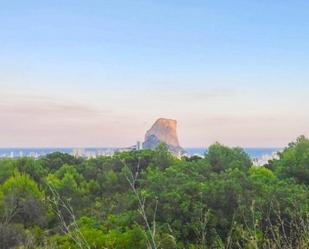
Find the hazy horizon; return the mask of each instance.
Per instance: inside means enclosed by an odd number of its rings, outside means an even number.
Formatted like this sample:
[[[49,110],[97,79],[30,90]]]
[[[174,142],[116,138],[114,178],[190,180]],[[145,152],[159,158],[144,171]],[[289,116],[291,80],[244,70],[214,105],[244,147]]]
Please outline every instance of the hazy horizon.
[[[301,135],[309,135],[309,114],[306,109],[309,105],[309,59],[309,30],[308,1],[219,1],[130,1],[38,1],[36,0],[0,3],[0,147],[119,147],[132,145],[138,140],[142,141],[145,133],[157,118],[163,117],[177,119],[180,144],[184,147],[206,147],[217,141],[230,146],[255,147],[283,147]]]

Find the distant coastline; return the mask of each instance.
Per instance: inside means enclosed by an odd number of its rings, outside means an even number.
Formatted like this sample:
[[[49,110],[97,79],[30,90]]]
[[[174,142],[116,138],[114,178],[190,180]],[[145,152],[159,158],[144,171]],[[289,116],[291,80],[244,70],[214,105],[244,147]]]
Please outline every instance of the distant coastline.
[[[105,147],[99,148],[101,147],[77,148],[70,147],[64,148],[55,148],[52,147],[48,148],[0,148],[0,158],[14,158],[26,156],[29,157],[36,158],[55,152],[61,152],[70,154],[78,156],[82,156],[88,158],[94,158],[98,156],[109,156],[118,151],[123,151],[130,150],[130,148],[112,147]],[[244,148],[244,149],[252,159],[260,159],[266,156],[270,156],[279,151],[283,148],[264,148]],[[184,148],[189,156],[195,156],[193,155],[202,156],[207,152],[207,148],[199,147],[187,147],[189,148]]]

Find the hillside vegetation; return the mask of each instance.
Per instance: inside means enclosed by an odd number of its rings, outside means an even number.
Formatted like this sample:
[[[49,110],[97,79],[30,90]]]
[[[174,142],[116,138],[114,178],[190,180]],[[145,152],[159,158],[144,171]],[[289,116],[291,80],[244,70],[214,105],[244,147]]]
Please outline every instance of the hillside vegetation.
[[[219,144],[212,144],[204,158],[195,157],[178,159],[172,156],[162,144],[154,150],[146,150],[118,153],[111,157],[103,157],[87,160],[60,153],[50,154],[37,160],[26,158],[0,160],[0,249],[17,248],[104,249],[185,249],[240,248],[255,249],[259,248],[282,249],[298,249],[309,248],[309,140],[304,137],[300,137],[280,154],[280,159],[271,162],[263,167],[253,167],[249,157],[241,148],[229,148]]]

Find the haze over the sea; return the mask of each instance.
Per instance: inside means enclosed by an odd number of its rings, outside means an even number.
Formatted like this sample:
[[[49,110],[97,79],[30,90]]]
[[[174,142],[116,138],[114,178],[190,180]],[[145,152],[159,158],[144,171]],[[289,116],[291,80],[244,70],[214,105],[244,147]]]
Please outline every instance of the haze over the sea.
[[[98,147],[129,146],[142,139],[148,127],[160,116],[178,120],[178,133],[182,147],[206,147],[216,141],[232,146],[255,147],[282,147],[302,134],[309,135],[309,82],[309,14],[309,1],[302,0],[290,1],[245,1],[241,0],[229,1],[173,1],[169,0],[147,1],[83,1],[79,0],[57,1],[2,1],[0,10],[0,147]]]

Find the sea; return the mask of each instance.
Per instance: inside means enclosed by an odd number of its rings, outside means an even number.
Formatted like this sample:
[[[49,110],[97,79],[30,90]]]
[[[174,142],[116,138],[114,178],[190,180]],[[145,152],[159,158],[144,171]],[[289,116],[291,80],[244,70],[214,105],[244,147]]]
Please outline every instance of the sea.
[[[44,148],[0,148],[0,157],[8,157],[13,158],[18,157],[22,157],[24,156],[37,158],[54,152],[61,152],[70,154],[74,154],[78,153],[90,157],[94,155],[111,155],[115,151],[120,151],[124,148],[110,148],[105,147],[101,148]],[[244,148],[247,154],[252,158],[258,159],[266,156],[271,155],[283,149],[281,148]],[[207,152],[207,148],[195,147],[196,148],[192,147],[188,148],[184,148],[187,152],[187,154],[192,156],[195,155],[202,156]]]
[[[245,152],[252,158],[261,158],[265,156],[271,155],[282,150],[282,148],[244,148]],[[203,156],[209,150],[206,148],[185,148],[189,155],[196,155]]]

